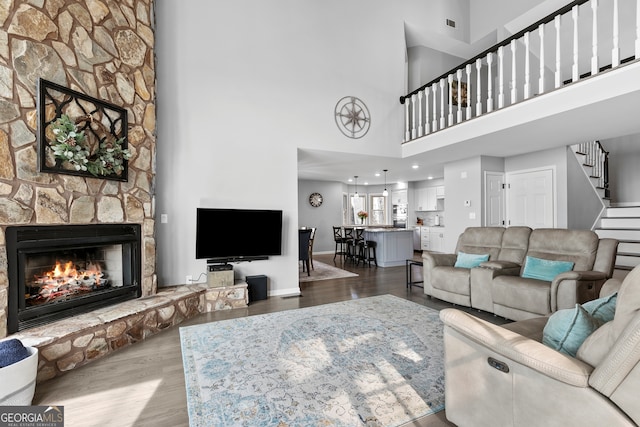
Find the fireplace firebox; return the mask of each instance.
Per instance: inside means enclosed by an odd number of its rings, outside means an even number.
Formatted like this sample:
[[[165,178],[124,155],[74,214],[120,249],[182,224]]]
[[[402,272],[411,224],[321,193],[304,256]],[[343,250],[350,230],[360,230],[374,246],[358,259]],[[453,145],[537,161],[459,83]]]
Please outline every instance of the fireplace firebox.
[[[141,296],[141,227],[137,224],[92,224],[88,225],[21,226],[6,227],[6,238],[9,284],[7,329],[12,333],[131,299]]]

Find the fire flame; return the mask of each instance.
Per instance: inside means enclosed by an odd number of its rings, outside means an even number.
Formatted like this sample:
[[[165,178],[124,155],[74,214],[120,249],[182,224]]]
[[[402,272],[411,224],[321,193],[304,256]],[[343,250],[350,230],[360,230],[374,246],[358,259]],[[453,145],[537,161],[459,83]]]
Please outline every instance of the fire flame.
[[[74,263],[71,261],[64,263],[64,268],[58,260],[55,265],[52,271],[46,272],[43,274],[50,280],[54,280],[58,282],[62,279],[76,279],[80,280],[87,277],[92,277],[95,281],[96,285],[100,283],[101,271],[100,266],[92,264],[84,271],[79,271],[74,267]]]

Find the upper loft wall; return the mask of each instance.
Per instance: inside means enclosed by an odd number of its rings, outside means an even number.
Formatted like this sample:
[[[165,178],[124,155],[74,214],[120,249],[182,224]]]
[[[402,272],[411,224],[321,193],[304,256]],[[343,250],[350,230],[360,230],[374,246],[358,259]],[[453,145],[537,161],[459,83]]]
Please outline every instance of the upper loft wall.
[[[520,0],[516,1],[510,0],[476,0],[470,2],[470,28],[469,33],[471,42],[478,40],[497,29],[504,27],[507,23],[519,17],[537,6],[547,3],[558,3],[558,0]],[[533,23],[544,16],[544,14],[526,23],[522,28]],[[552,12],[563,5],[561,5],[548,12]],[[565,1],[564,4],[569,3]]]
[[[423,46],[409,48],[408,53],[408,80],[409,92],[419,88],[425,83],[430,81],[465,61],[465,59]]]

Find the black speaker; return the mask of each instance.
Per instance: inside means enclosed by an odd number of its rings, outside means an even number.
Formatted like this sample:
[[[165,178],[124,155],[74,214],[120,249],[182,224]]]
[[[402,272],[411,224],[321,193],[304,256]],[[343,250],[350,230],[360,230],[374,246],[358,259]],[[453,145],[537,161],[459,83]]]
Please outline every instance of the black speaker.
[[[248,291],[249,303],[254,301],[263,300],[267,299],[267,276],[263,275],[255,275],[253,276],[246,276],[246,280],[248,287]]]

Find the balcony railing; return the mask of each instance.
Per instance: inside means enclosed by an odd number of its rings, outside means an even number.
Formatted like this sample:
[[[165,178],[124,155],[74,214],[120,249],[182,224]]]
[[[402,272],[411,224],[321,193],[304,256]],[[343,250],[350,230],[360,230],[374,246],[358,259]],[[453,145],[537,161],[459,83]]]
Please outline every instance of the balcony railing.
[[[562,87],[640,57],[640,0],[579,0],[571,3],[410,93],[400,97],[400,101],[405,107],[405,120],[404,143],[413,140]]]

